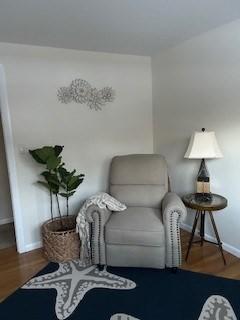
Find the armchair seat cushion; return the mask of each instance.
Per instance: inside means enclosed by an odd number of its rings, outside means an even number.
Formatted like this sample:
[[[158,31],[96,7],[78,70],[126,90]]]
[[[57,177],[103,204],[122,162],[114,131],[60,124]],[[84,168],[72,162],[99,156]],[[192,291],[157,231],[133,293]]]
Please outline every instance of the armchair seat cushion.
[[[105,227],[105,239],[107,244],[135,245],[144,246],[156,246],[165,247],[165,238],[164,227],[162,222],[160,210],[158,209],[142,207],[129,207],[124,211],[119,213],[117,212],[112,214]]]

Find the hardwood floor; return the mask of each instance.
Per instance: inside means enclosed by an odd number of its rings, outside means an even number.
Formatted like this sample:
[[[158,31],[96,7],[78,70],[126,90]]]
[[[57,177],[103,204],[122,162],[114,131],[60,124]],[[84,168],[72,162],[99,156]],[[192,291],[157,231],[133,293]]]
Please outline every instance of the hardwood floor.
[[[47,262],[42,253],[42,249],[35,250],[21,255],[17,253],[15,247],[0,250],[0,301],[4,299],[31,278],[47,264]],[[203,247],[198,244],[193,245],[190,253],[188,262],[183,262],[182,269],[210,274],[235,279],[240,279],[240,259],[235,257],[225,251],[225,256],[228,264],[224,266],[222,259],[217,246],[205,243]],[[183,257],[185,257],[187,247],[190,234],[185,231],[182,231],[182,241]]]
[[[41,249],[36,250],[26,253],[22,254],[18,254],[15,246],[13,247],[0,250],[0,301],[1,301],[20,287],[32,277],[39,271],[47,264],[47,260],[43,256]]]
[[[206,243],[205,242],[202,248],[199,243],[197,244],[193,244],[189,255],[188,261],[186,263],[184,260],[186,253],[190,235],[190,233],[182,230],[181,234],[182,244],[183,258],[183,262],[182,269],[210,274],[227,278],[236,279],[240,279],[240,259],[236,257],[225,251],[224,252],[227,264],[225,267],[218,247],[212,244]]]

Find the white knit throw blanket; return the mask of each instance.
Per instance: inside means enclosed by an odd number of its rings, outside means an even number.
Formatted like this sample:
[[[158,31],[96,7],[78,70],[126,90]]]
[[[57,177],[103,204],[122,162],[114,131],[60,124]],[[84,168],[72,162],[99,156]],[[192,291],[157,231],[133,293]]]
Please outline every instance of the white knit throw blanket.
[[[78,232],[81,241],[80,256],[80,260],[82,265],[86,266],[92,264],[91,257],[90,231],[90,225],[93,221],[91,216],[87,215],[87,209],[92,205],[96,205],[102,209],[108,209],[111,211],[122,211],[127,208],[125,204],[123,204],[108,194],[106,193],[100,192],[90,197],[90,198],[85,201],[78,214],[76,221],[76,232]]]

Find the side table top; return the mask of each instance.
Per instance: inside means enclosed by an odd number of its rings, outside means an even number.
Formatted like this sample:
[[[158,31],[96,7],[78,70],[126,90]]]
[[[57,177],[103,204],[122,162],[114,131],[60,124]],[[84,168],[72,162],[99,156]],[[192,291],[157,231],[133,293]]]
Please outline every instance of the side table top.
[[[205,211],[215,211],[223,209],[226,207],[227,207],[227,199],[221,195],[215,194],[212,193],[212,199],[209,201],[201,201],[197,198],[195,197],[195,193],[191,193],[193,194],[188,194],[182,197],[182,199],[186,207],[193,209]]]

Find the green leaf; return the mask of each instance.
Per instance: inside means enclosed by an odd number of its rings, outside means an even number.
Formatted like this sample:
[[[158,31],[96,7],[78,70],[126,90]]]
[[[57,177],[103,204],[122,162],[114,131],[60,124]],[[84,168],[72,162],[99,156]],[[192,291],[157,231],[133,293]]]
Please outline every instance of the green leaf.
[[[68,184],[70,188],[77,180],[78,182],[79,177],[78,179],[78,176],[72,176],[70,179],[69,183]]]
[[[67,174],[67,170],[61,165],[59,168],[59,172],[61,176],[63,176]]]
[[[50,175],[52,174],[48,171],[44,171],[40,174],[46,178]]]
[[[59,193],[59,195],[61,195],[63,197],[67,198],[68,197],[68,193]]]
[[[58,158],[63,149],[63,146],[59,146],[57,145],[53,147],[51,146],[44,146],[44,147],[32,150],[29,150],[29,152],[35,160],[39,163],[43,164],[47,164],[48,159],[52,157]]]
[[[44,177],[47,181],[51,181],[50,180],[55,182],[56,180],[56,182],[60,181],[58,179],[58,177],[56,173],[48,172],[50,171],[45,171],[41,173],[42,177],[43,175]]]
[[[76,191],[71,191],[73,192],[65,193],[58,193],[63,197],[68,198],[72,196],[75,192]]]
[[[64,147],[64,146],[55,145],[54,148],[55,155],[58,157],[61,153]]]
[[[45,164],[45,163],[38,155],[35,150],[29,150],[30,155],[32,156],[35,161],[41,164]]]
[[[55,155],[50,157],[49,157],[47,161],[47,167],[49,170],[53,170],[57,168],[60,165],[61,161],[62,158],[60,157],[56,157]]]
[[[49,146],[44,146],[44,147],[33,150],[29,150],[30,153],[34,159],[38,162],[42,164],[46,164],[49,157],[54,156],[55,156],[55,152],[53,147]]]
[[[60,177],[61,177],[61,181],[64,183],[65,187],[65,188],[63,189],[68,190],[70,184],[76,181],[74,180],[77,179],[78,176],[73,177],[76,172],[75,168],[72,172],[70,172],[65,168],[62,166],[61,165],[58,169]]]
[[[53,185],[57,188],[63,187],[63,185],[58,181],[54,179],[50,178],[48,179],[48,183]]]
[[[83,179],[79,179],[78,177],[78,180],[77,180],[68,187],[68,190],[71,191],[77,189],[79,185],[83,182]]]
[[[59,193],[59,189],[57,188],[52,187],[54,188],[51,189],[53,194],[57,195]]]
[[[55,193],[55,194],[59,192],[59,188],[61,187],[61,184],[56,173],[50,173],[49,171],[45,171],[41,173],[42,177],[43,175],[48,184],[50,189]]]
[[[36,153],[39,158],[46,163],[49,158],[56,155],[55,154],[53,147],[49,146],[45,146],[43,147],[35,150]]]
[[[64,184],[67,184],[68,182],[68,172],[64,167],[60,166],[58,169],[59,174],[61,179]]]

